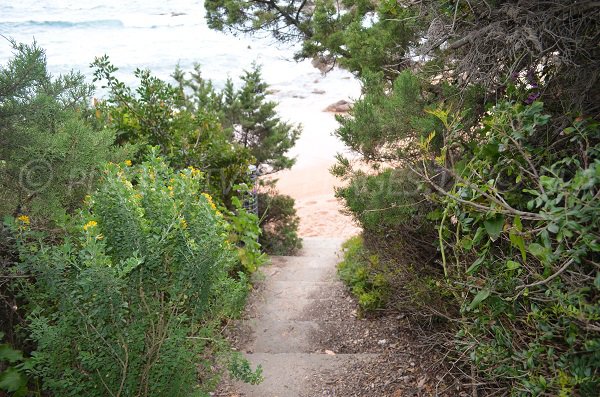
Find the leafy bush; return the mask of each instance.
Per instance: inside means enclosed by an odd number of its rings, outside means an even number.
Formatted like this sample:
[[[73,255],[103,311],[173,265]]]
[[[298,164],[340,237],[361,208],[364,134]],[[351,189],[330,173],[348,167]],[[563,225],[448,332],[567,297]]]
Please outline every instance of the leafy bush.
[[[371,254],[363,247],[363,241],[361,237],[353,237],[345,242],[342,246],[344,253],[344,260],[338,264],[338,274],[343,281],[347,283],[353,294],[357,296],[360,307],[364,310],[374,310],[383,307],[386,302],[388,290],[385,274],[381,273],[379,268],[379,257],[375,254]]]
[[[441,198],[444,208],[440,215],[440,243],[446,254],[444,264],[457,301],[462,303],[460,329],[457,336],[458,350],[471,361],[486,379],[509,387],[514,396],[537,395],[594,396],[600,386],[600,275],[598,264],[600,257],[598,188],[600,180],[600,129],[598,124],[581,118],[570,126],[557,129],[539,101],[527,106],[504,101],[493,108],[478,130],[480,139],[461,149],[470,154],[455,165],[455,185]],[[458,130],[449,132],[449,145],[453,144],[453,133],[461,134]]]
[[[38,348],[33,356],[34,374],[43,380],[44,388],[60,396],[149,396],[202,396],[216,374],[209,364],[213,354],[211,344],[218,336],[213,329],[226,316],[236,315],[242,308],[248,290],[246,277],[242,274],[231,277],[230,271],[236,264],[235,248],[228,242],[225,221],[207,194],[199,194],[207,184],[203,174],[194,167],[175,172],[155,155],[139,166],[109,164],[104,171],[103,181],[97,193],[87,198],[78,228],[61,244],[49,246],[35,241],[25,222],[19,220],[13,225],[20,233],[21,268],[35,276],[35,282],[23,291],[30,297],[29,331]]]
[[[261,217],[261,226],[262,232],[259,240],[261,245],[266,252],[273,255],[292,255],[302,247],[302,242],[297,233],[299,224],[299,220],[294,207],[294,199],[289,196],[279,194],[273,190],[265,192],[259,193],[257,197],[258,201],[258,210]]]
[[[290,167],[294,161],[285,155],[294,144],[300,132],[300,128],[280,121],[275,111],[276,103],[266,101],[266,85],[257,66],[242,76],[243,86],[236,90],[229,79],[223,91],[217,91],[208,80],[202,78],[199,65],[189,74],[177,69],[173,76],[178,85],[172,85],[151,75],[148,70],[136,70],[135,74],[140,80],[140,86],[135,90],[126,86],[114,76],[117,68],[110,63],[107,57],[100,57],[94,63],[96,80],[104,82],[103,88],[109,89],[109,99],[97,104],[97,122],[117,130],[119,143],[130,142],[139,149],[138,156],[144,156],[147,144],[157,145],[171,166],[177,169],[192,166],[205,171],[207,183],[206,188],[227,219],[231,242],[237,244],[241,270],[249,274],[255,271],[265,260],[259,241],[260,231],[257,217],[243,209],[241,198],[246,194],[250,184],[249,165],[253,164],[262,172],[271,172]]]
[[[84,82],[84,76],[75,72],[60,76],[49,75],[44,51],[35,44],[28,45],[11,42],[15,55],[4,65],[0,66],[0,220],[7,216],[17,217],[27,213],[27,222],[34,228],[52,230],[51,239],[60,239],[64,231],[61,226],[68,222],[68,218],[79,208],[85,195],[94,189],[98,181],[103,164],[110,160],[117,161],[125,159],[129,149],[126,145],[119,148],[114,146],[114,132],[109,129],[96,128],[89,123],[91,112],[89,105],[92,88]],[[10,230],[0,225],[0,323],[0,329],[11,344],[27,351],[30,347],[25,334],[18,334],[20,324],[25,314],[22,309],[27,297],[16,298],[13,288],[16,278],[9,272],[17,258],[15,240]]]
[[[434,207],[427,197],[428,190],[421,185],[413,172],[405,168],[387,169],[371,176],[361,171],[353,172],[337,167],[335,172],[351,176],[347,185],[336,190],[336,195],[344,200],[346,211],[357,220],[363,229],[361,251],[362,259],[359,273],[354,269],[354,278],[357,274],[367,280],[383,278],[387,291],[383,300],[379,299],[376,308],[383,305],[387,307],[413,313],[420,316],[445,316],[456,310],[454,302],[448,299],[447,292],[438,285],[443,281],[443,273],[435,261],[438,257],[435,246],[436,234],[434,223],[428,215]],[[341,272],[342,279],[352,286],[356,281]]]
[[[336,133],[345,144],[362,155],[365,160],[370,161],[377,160],[384,161],[392,159],[413,160],[419,155],[418,144],[419,140],[441,127],[441,123],[433,115],[423,112],[431,107],[431,95],[426,95],[426,84],[419,76],[409,71],[405,71],[398,75],[392,84],[386,81],[381,73],[368,73],[362,77],[365,95],[357,101],[350,112],[349,116],[337,116],[340,126]],[[397,120],[404,120],[400,124]]]
[[[16,216],[25,213],[36,216],[35,220],[40,223],[51,218],[61,220],[66,212],[71,212],[78,207],[86,193],[94,187],[101,167],[108,160],[124,160],[126,152],[113,147],[114,133],[109,129],[96,129],[87,123],[92,87],[85,84],[83,75],[75,73],[54,77],[48,73],[44,51],[36,45],[13,44],[15,55],[5,66],[0,66],[0,218],[7,215]]]
[[[293,147],[301,132],[301,126],[297,126],[281,121],[276,112],[276,102],[266,100],[268,92],[268,85],[262,78],[260,67],[256,63],[250,71],[245,71],[241,77],[242,85],[239,89],[235,90],[232,82],[229,78],[223,91],[219,96],[223,98],[220,107],[220,119],[222,124],[231,135],[231,139],[243,147],[249,149],[254,159],[259,173],[263,175],[292,167],[296,159],[287,157],[286,153]]]
[[[182,71],[176,71],[176,77],[180,80],[178,86],[173,85],[152,75],[150,71],[138,69],[134,72],[140,84],[135,90],[117,79],[114,74],[118,70],[106,56],[97,59],[93,64],[95,68],[95,80],[103,82],[102,88],[108,89],[109,95],[107,99],[96,104],[97,123],[116,130],[118,144],[130,143],[138,149],[135,161],[141,159],[147,154],[148,145],[160,147],[161,152],[172,168],[181,169],[190,166],[203,170],[206,174],[209,193],[222,201],[228,202],[233,193],[232,189],[234,185],[248,181],[248,166],[254,162],[249,150],[231,141],[229,134],[222,127],[219,117],[220,99],[210,84],[201,79],[198,74],[192,92],[187,92],[186,87],[191,89],[191,82],[185,79]]]
[[[189,74],[177,68],[173,75],[177,83],[173,85],[152,75],[150,71],[138,69],[134,73],[141,83],[135,90],[115,78],[116,68],[106,56],[94,60],[95,80],[103,82],[102,88],[110,90],[107,101],[98,102],[96,115],[99,123],[116,130],[118,143],[134,143],[138,149],[138,156],[143,156],[148,145],[159,146],[164,156],[174,168],[196,167],[207,172],[211,193],[229,205],[233,186],[242,183],[248,183],[248,165],[255,165],[263,174],[291,167],[295,160],[286,156],[286,152],[294,145],[302,128],[281,121],[275,110],[277,103],[266,100],[267,85],[262,78],[258,65],[241,76],[243,85],[237,90],[230,79],[222,91],[216,91],[211,82],[202,78],[199,65]]]
[[[25,371],[30,367],[31,359],[23,357],[23,352],[15,349],[6,343],[0,343],[0,391],[10,392],[13,397],[23,397],[29,395],[28,382],[28,378]],[[0,331],[0,342],[4,338],[4,334]]]
[[[255,272],[259,267],[266,262],[266,256],[262,251],[262,247],[259,241],[262,232],[259,224],[259,220],[257,215],[246,210],[242,201],[237,195],[232,198],[233,211],[228,211],[224,208],[227,214],[229,237],[229,241],[236,245],[237,247],[241,268],[239,269],[249,274]],[[244,184],[236,186],[241,197],[249,195],[249,187]]]

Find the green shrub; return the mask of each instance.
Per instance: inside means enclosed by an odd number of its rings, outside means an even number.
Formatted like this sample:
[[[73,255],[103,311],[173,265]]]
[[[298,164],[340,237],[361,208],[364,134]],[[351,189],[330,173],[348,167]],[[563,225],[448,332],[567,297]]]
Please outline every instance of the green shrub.
[[[299,220],[294,207],[294,199],[290,196],[278,194],[276,191],[266,191],[258,194],[258,210],[261,217],[261,226],[262,232],[259,240],[261,245],[266,252],[273,255],[292,255],[302,247],[302,241],[297,233],[299,224]]]
[[[431,222],[427,221],[426,216],[431,206],[426,200],[426,192],[422,187],[416,175],[406,168],[393,169],[389,168],[373,174],[367,174],[362,171],[348,172],[344,175],[350,177],[349,182],[345,187],[336,188],[336,196],[344,200],[344,204],[349,213],[359,222],[364,229],[382,236],[388,235],[403,228],[419,234],[423,233],[425,228],[430,227]]]
[[[240,270],[248,274],[254,273],[258,268],[266,262],[266,255],[262,251],[262,247],[259,241],[261,234],[258,216],[244,208],[244,204],[238,196],[233,196],[231,201],[234,208],[233,212],[223,208],[227,215],[229,237],[229,241],[236,245],[241,266]],[[245,184],[235,186],[238,193],[241,197],[249,196],[250,188]]]
[[[447,290],[440,288],[443,277],[442,269],[436,262],[438,257],[435,246],[436,234],[433,221],[427,217],[434,206],[426,197],[427,190],[422,187],[415,174],[405,168],[383,170],[373,176],[360,171],[346,174],[351,176],[347,185],[336,190],[336,195],[343,199],[347,212],[357,220],[363,229],[360,255],[347,251],[351,257],[362,258],[360,272],[352,271],[352,276],[339,273],[345,281],[354,284],[351,277],[357,277],[367,280],[375,280],[386,285],[385,301],[375,298],[377,308],[383,304],[389,308],[426,316],[443,317],[456,310],[456,305],[453,300],[448,300]],[[368,300],[370,296],[365,296],[362,300]]]
[[[178,169],[193,166],[207,172],[210,192],[229,206],[234,184],[249,183],[248,165],[255,165],[262,174],[273,172],[293,166],[294,160],[285,155],[295,143],[302,128],[281,121],[275,109],[277,104],[266,100],[267,85],[262,78],[260,68],[255,65],[251,71],[246,71],[241,77],[243,85],[237,90],[230,79],[222,91],[217,91],[209,80],[202,79],[199,66],[189,74],[177,68],[173,75],[177,83],[173,85],[152,75],[150,71],[138,69],[134,73],[140,83],[136,89],[127,86],[115,77],[116,68],[106,56],[95,59],[95,81],[101,81],[110,94],[106,100],[97,103],[97,122],[101,125],[106,125],[117,132],[117,143],[132,143],[138,148],[138,159],[145,154],[147,145],[158,146],[171,166]]]
[[[294,158],[287,157],[287,152],[293,147],[301,132],[301,126],[295,125],[281,121],[276,111],[277,102],[267,101],[268,85],[262,78],[260,66],[254,64],[251,71],[244,71],[241,77],[243,84],[237,91],[229,78],[224,89],[220,96],[222,100],[220,107],[220,121],[230,134],[230,139],[250,151],[255,160],[255,164],[259,173],[263,175],[292,167],[295,162]]]
[[[87,121],[91,112],[89,108],[92,87],[86,84],[83,75],[75,73],[54,77],[48,73],[44,51],[35,44],[31,45],[13,43],[15,56],[0,68],[0,219],[7,215],[15,216],[25,213],[36,216],[32,220],[39,224],[44,224],[50,219],[63,219],[65,213],[70,213],[79,206],[85,194],[93,189],[99,176],[99,170],[106,161],[125,159],[126,151],[113,147],[114,133],[111,129],[94,129]]]
[[[344,253],[344,260],[338,264],[338,274],[343,281],[349,286],[352,293],[357,297],[360,308],[367,311],[374,310],[382,307],[386,302],[388,291],[388,284],[386,281],[385,275],[379,272],[379,259],[377,255],[369,253],[364,247],[363,240],[361,237],[357,236],[346,241],[342,246]]]
[[[96,187],[101,174],[102,166],[109,160],[117,161],[125,159],[129,150],[127,146],[118,148],[113,145],[115,135],[113,130],[96,128],[89,123],[92,112],[89,105],[92,87],[85,83],[84,76],[78,73],[71,73],[60,76],[51,76],[48,70],[44,51],[35,44],[29,45],[12,43],[14,55],[6,64],[0,66],[0,220],[7,216],[14,217],[26,214],[32,228],[52,230],[50,239],[60,240],[64,231],[62,227],[80,206],[85,195]],[[0,225],[0,323],[0,329],[11,344],[27,352],[31,347],[26,335],[20,332],[20,323],[26,314],[22,311],[27,297],[16,298],[13,287],[16,279],[11,273],[12,265],[17,259],[15,240],[10,230]]]
[[[31,359],[23,357],[23,352],[15,349],[7,343],[0,343],[0,391],[10,392],[13,397],[24,397],[29,395],[29,391],[28,384],[29,380],[26,373],[27,370],[30,366]],[[0,331],[0,342],[4,338],[4,334]]]
[[[335,133],[345,144],[362,155],[365,161],[413,160],[420,155],[418,144],[421,137],[426,137],[433,131],[440,130],[442,124],[432,115],[424,111],[431,108],[432,96],[426,94],[426,84],[422,78],[406,69],[397,76],[391,85],[385,80],[382,73],[367,73],[362,78],[364,94],[354,105],[348,116],[336,116],[341,125]],[[436,142],[441,143],[439,137]]]
[[[440,222],[440,242],[445,254],[443,263],[457,301],[462,303],[460,328],[457,338],[457,348],[463,357],[467,357],[485,379],[510,389],[513,396],[540,395],[595,396],[600,386],[600,273],[598,269],[600,250],[598,235],[600,228],[600,202],[598,198],[600,182],[600,126],[596,123],[582,118],[558,130],[539,101],[527,106],[504,101],[496,105],[482,121],[477,142],[461,147],[465,154],[455,166],[455,184],[452,190],[441,198],[444,208],[438,215]],[[461,139],[449,131],[449,146]]]
[[[218,336],[213,330],[225,316],[236,315],[242,308],[248,289],[244,275],[232,279],[230,272],[237,260],[234,247],[228,242],[225,222],[208,195],[199,194],[207,184],[201,172],[191,167],[175,173],[157,156],[137,166],[109,164],[104,171],[103,181],[98,191],[86,200],[86,207],[82,211],[78,228],[61,244],[51,246],[33,241],[27,223],[16,219],[14,226],[20,233],[21,268],[34,276],[34,282],[24,291],[30,298],[28,326],[37,347],[33,357],[35,374],[41,378],[45,389],[59,396],[183,396],[202,395],[214,382],[210,380],[217,375],[209,364],[215,353],[211,345]]]

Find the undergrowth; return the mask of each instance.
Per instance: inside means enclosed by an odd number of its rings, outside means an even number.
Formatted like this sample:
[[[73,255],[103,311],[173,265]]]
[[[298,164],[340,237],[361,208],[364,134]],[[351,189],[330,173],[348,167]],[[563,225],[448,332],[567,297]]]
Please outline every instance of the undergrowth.
[[[249,287],[245,273],[231,274],[238,260],[235,246],[229,242],[226,221],[208,194],[199,194],[207,184],[201,171],[191,168],[176,172],[155,156],[138,166],[108,164],[99,190],[88,198],[70,233],[61,244],[49,245],[39,240],[40,234],[29,229],[26,217],[17,218],[12,225],[19,238],[18,244],[21,257],[20,271],[33,276],[32,282],[22,282],[22,293],[28,296],[28,331],[36,345],[29,374],[43,381],[43,389],[61,396],[205,396],[219,378],[212,361],[232,362],[233,375],[251,381],[260,380],[260,371],[254,374],[235,357],[230,356],[220,334],[222,319],[240,314]]]
[[[338,274],[343,281],[349,286],[353,294],[357,297],[360,308],[365,311],[375,310],[383,307],[386,302],[388,285],[384,274],[378,269],[379,259],[376,254],[371,254],[365,249],[362,237],[353,237],[345,242],[342,246],[344,253],[344,260],[338,264]]]

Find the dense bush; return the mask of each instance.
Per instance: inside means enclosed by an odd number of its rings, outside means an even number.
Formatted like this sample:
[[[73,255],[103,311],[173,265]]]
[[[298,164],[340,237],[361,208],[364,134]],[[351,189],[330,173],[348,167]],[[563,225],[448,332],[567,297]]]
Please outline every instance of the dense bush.
[[[288,157],[286,153],[293,147],[301,132],[301,126],[288,123],[281,121],[276,111],[277,102],[267,101],[268,86],[262,77],[260,68],[256,63],[250,71],[245,71],[241,77],[242,85],[239,89],[235,89],[231,79],[228,80],[224,89],[220,96],[222,100],[220,104],[220,120],[226,130],[231,134],[229,138],[249,150],[253,157],[259,173],[263,175],[292,167],[296,159]]]
[[[439,288],[439,282],[443,280],[443,274],[436,262],[438,255],[435,244],[437,233],[434,222],[429,215],[434,207],[428,199],[429,192],[419,181],[416,174],[406,168],[388,169],[373,174],[357,171],[338,165],[333,172],[351,178],[346,186],[336,189],[336,195],[344,200],[346,210],[361,226],[363,230],[361,239],[348,241],[348,251],[340,269],[340,275],[351,287],[364,309],[383,307],[397,309],[423,316],[445,316],[455,310],[453,302],[448,300],[447,292]],[[358,279],[369,283],[369,289],[380,290],[373,292],[377,305],[366,305],[362,302],[369,300],[368,294],[361,299],[363,287],[355,288]]]
[[[126,153],[113,146],[114,134],[111,129],[95,129],[87,121],[91,112],[89,106],[92,87],[85,84],[83,75],[76,73],[55,77],[48,73],[44,51],[37,46],[13,43],[15,55],[6,65],[0,67],[0,218],[7,215],[16,216],[24,212],[34,216],[37,223],[44,219],[63,219],[64,215],[78,207],[86,193],[93,187],[99,176],[99,170],[107,160],[123,160]]]
[[[258,209],[261,221],[261,226],[262,232],[259,240],[261,245],[266,252],[273,255],[292,255],[302,247],[302,242],[297,233],[299,224],[299,220],[294,207],[294,199],[289,196],[280,194],[273,190],[268,190],[258,194]]]
[[[143,156],[148,144],[159,146],[163,154],[174,168],[192,166],[206,171],[210,182],[211,193],[229,204],[234,184],[248,182],[248,165],[255,165],[262,174],[292,167],[294,160],[286,156],[286,152],[294,145],[301,131],[300,127],[280,121],[275,110],[276,102],[266,101],[267,85],[262,78],[259,66],[241,76],[243,85],[237,90],[230,79],[222,91],[215,90],[210,81],[203,79],[198,66],[189,75],[178,68],[173,76],[178,84],[173,85],[152,75],[150,71],[138,69],[134,72],[140,83],[136,89],[127,86],[115,77],[116,68],[107,57],[100,57],[94,63],[96,80],[103,82],[102,88],[109,89],[108,100],[96,103],[98,122],[116,130],[118,143],[134,143],[138,149],[138,156]]]
[[[339,175],[351,176],[348,185],[337,190],[349,211],[363,226],[364,246],[352,240],[339,274],[350,286],[364,308],[377,308],[381,303],[381,291],[386,291],[384,304],[406,311],[425,310],[438,318],[454,320],[446,324],[457,334],[452,344],[443,343],[457,360],[474,365],[475,375],[482,380],[482,387],[509,389],[512,395],[594,395],[600,381],[598,279],[598,192],[600,131],[597,123],[580,118],[571,125],[558,129],[539,101],[528,105],[504,101],[495,106],[476,129],[468,131],[472,138],[466,141],[458,116],[442,110],[435,112],[446,129],[444,133],[446,144],[441,151],[432,146],[433,136],[421,141],[422,150],[429,151],[436,162],[409,163],[408,170],[385,170],[373,175],[349,171],[347,162],[342,161],[334,170]],[[427,254],[419,258],[414,252]]]
[[[107,89],[109,94],[107,99],[96,104],[98,123],[115,130],[117,134],[117,143],[122,144],[128,143],[134,145],[138,151],[132,161],[137,161],[145,156],[149,145],[160,147],[161,153],[173,168],[180,169],[192,166],[206,172],[209,192],[221,201],[234,195],[233,186],[248,180],[248,166],[254,162],[249,150],[231,141],[221,125],[216,108],[219,100],[211,86],[207,83],[198,86],[188,96],[181,81],[177,87],[152,75],[150,71],[138,69],[134,73],[139,80],[139,86],[135,89],[127,86],[115,77],[116,67],[112,65],[107,57],[101,57],[94,62],[96,80],[103,83],[102,88]],[[179,71],[178,78],[183,79]]]
[[[35,364],[32,373],[42,379],[44,388],[60,396],[130,396],[134,395],[179,396],[202,395],[216,376],[210,364],[215,335],[214,328],[224,316],[235,316],[241,309],[248,289],[245,276],[241,273],[232,277],[230,272],[237,260],[234,248],[227,240],[225,221],[208,195],[199,193],[207,186],[203,174],[192,167],[176,173],[156,156],[138,166],[108,164],[99,190],[87,199],[81,214],[79,227],[61,244],[50,246],[36,241],[24,220],[18,219],[14,225],[20,235],[21,270],[32,274],[35,281],[23,289],[30,301],[28,327],[37,346],[33,358]]]
[[[54,77],[48,72],[44,51],[35,44],[31,45],[13,43],[14,55],[5,65],[0,66],[0,220],[7,216],[15,217],[26,214],[31,227],[52,230],[51,238],[60,239],[64,231],[61,226],[68,223],[68,217],[77,210],[87,192],[93,189],[98,181],[103,164],[110,160],[124,160],[128,152],[127,145],[115,147],[113,130],[95,128],[89,122],[92,112],[89,105],[91,90],[81,74],[75,73]],[[12,232],[0,225],[0,319],[0,331],[4,331],[6,341],[23,347],[26,342],[24,337],[18,338],[16,332],[24,314],[21,309],[23,301],[15,297],[12,290],[14,279],[10,273],[11,264],[18,260]]]
[[[599,229],[600,129],[597,123],[582,119],[565,128],[557,129],[539,101],[527,106],[504,101],[496,105],[482,122],[477,143],[460,149],[472,154],[454,166],[456,184],[441,199],[444,209],[439,213],[442,250],[446,253],[443,264],[449,278],[449,285],[461,307],[462,319],[457,339],[459,350],[470,359],[487,380],[509,383],[513,395],[596,395],[600,382],[600,291],[598,262],[600,258]],[[453,134],[449,133],[449,145],[453,144]]]
[[[344,253],[344,260],[338,264],[338,273],[340,277],[350,288],[353,294],[357,296],[360,307],[366,311],[375,310],[384,306],[386,302],[389,289],[389,285],[386,279],[386,275],[383,270],[379,265],[379,259],[377,255],[369,253],[363,246],[363,241],[361,237],[353,237],[345,242],[342,246]]]
[[[248,213],[238,211],[243,207],[240,199],[251,184],[249,166],[254,165],[261,176],[293,166],[294,159],[287,156],[287,152],[295,143],[302,128],[281,121],[276,112],[276,103],[266,99],[268,85],[262,79],[260,68],[256,65],[241,76],[242,84],[237,90],[230,78],[222,91],[215,89],[210,81],[202,78],[199,65],[189,74],[177,68],[173,76],[177,84],[173,85],[155,77],[147,70],[136,70],[135,74],[141,81],[136,90],[126,86],[115,77],[116,69],[105,56],[94,61],[96,79],[104,83],[103,88],[109,89],[109,97],[106,101],[97,103],[97,122],[117,131],[119,143],[129,142],[138,148],[138,156],[143,156],[147,144],[158,145],[166,159],[175,168],[193,166],[206,172],[208,184],[207,189],[214,197],[217,205],[222,205],[232,230],[232,241],[239,246],[242,270],[251,273],[264,262],[259,241],[268,245],[265,250],[272,253],[292,252],[298,245],[297,231],[298,223],[293,214],[293,203],[283,202],[278,197],[265,215],[265,208],[260,213],[261,217],[266,216],[268,220],[262,222],[262,230],[254,230],[259,219]],[[282,233],[281,238],[272,233]],[[233,210],[231,214],[225,208]]]

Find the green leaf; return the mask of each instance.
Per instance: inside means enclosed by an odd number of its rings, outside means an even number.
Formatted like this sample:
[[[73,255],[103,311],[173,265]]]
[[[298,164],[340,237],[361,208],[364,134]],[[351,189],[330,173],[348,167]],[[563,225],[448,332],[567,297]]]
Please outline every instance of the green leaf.
[[[529,252],[537,258],[542,261],[546,261],[548,254],[548,249],[537,243],[531,243],[528,248]]]
[[[552,223],[548,225],[547,230],[552,233],[555,234],[559,232],[559,226],[557,224],[553,223]]]
[[[504,216],[499,214],[494,217],[485,221],[484,222],[485,229],[489,236],[492,241],[496,241],[501,234],[504,223]]]
[[[522,259],[525,263],[526,260],[526,253],[525,244],[524,240],[522,236],[516,234],[510,233],[509,236],[512,245],[520,250]]]
[[[469,250],[471,249],[473,245],[473,241],[472,240],[469,236],[466,236],[461,239],[460,243],[465,250]]]
[[[547,385],[546,379],[541,375],[540,374],[538,378],[540,385],[544,388],[542,389],[546,389]]]
[[[12,363],[23,360],[23,356],[21,351],[17,350],[14,349],[7,344],[3,344],[1,345],[0,346],[0,362],[5,361],[9,361],[7,362]]]
[[[517,231],[521,232],[523,229],[522,223],[519,215],[515,216],[513,223]]]
[[[485,288],[478,292],[473,299],[469,306],[469,309],[473,310],[475,308],[482,302],[490,296],[491,291],[489,288]]]
[[[485,256],[481,255],[466,271],[467,274],[471,275],[476,272],[482,263],[485,258]]]
[[[10,367],[0,374],[0,390],[4,390],[10,392],[15,392],[27,385],[27,380],[15,367]]]
[[[507,269],[510,270],[515,270],[521,267],[521,264],[518,262],[510,260],[508,260],[506,264]]]

